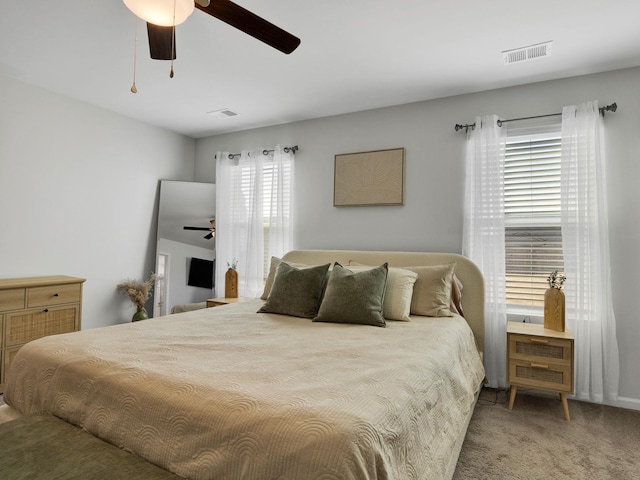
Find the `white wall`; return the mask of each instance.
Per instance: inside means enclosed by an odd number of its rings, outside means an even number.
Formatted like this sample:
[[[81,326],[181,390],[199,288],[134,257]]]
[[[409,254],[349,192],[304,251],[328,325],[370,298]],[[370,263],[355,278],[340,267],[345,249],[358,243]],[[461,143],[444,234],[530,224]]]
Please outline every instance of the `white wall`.
[[[115,290],[117,283],[126,278],[148,277],[155,265],[156,231],[159,179],[193,180],[195,147],[194,140],[4,77],[0,76],[0,272],[2,278],[63,274],[87,278],[84,286],[83,329],[130,321],[135,310],[128,298]]]
[[[495,113],[506,119],[560,112],[563,106],[596,99],[603,105],[618,102],[618,112],[606,116],[611,251],[613,286],[621,364],[620,387],[621,405],[640,409],[640,378],[636,371],[640,363],[640,321],[636,318],[640,307],[640,252],[640,190],[637,185],[640,174],[640,68],[630,69],[496,90],[222,135],[198,140],[196,147],[195,181],[215,182],[214,154],[217,150],[235,152],[246,149],[298,144],[300,149],[296,156],[296,228],[294,239],[296,248],[323,248],[442,251],[460,252],[462,243],[465,133],[453,131],[455,123],[472,123],[477,115]],[[332,206],[334,154],[390,148],[406,147],[406,205],[399,207],[366,207],[336,208]]]

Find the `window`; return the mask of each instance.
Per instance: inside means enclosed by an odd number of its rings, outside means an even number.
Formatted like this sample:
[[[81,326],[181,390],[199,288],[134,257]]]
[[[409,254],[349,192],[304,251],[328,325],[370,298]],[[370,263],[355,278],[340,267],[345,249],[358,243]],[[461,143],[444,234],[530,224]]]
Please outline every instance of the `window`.
[[[248,199],[253,199],[257,192],[261,191],[262,203],[256,204],[257,210],[261,210],[263,230],[263,257],[264,279],[266,280],[270,267],[271,256],[274,255],[270,240],[275,233],[271,231],[273,226],[279,227],[282,222],[289,226],[291,215],[291,184],[292,166],[291,162],[284,162],[277,168],[271,157],[263,162],[261,174],[256,175],[255,166],[249,164],[241,168],[241,185],[242,195]],[[255,184],[256,180],[261,182],[259,188]]]
[[[292,229],[292,201],[294,162],[293,152],[281,152],[278,147],[273,154],[265,154],[263,150],[244,152],[237,158],[222,158],[217,163],[217,216],[216,221],[220,234],[217,239],[217,257],[225,263],[237,258],[239,264],[239,292],[245,296],[254,296],[262,293],[265,278],[269,270],[271,256],[281,256],[291,249]]]
[[[271,245],[271,238],[279,234],[280,226],[272,231],[272,225],[279,223],[284,223],[287,229],[291,229],[291,186],[292,166],[292,162],[283,162],[278,169],[273,162],[265,162],[263,169],[263,179],[264,183],[263,202],[264,244],[264,278],[265,282],[270,268],[271,257],[274,253],[274,249]]]
[[[508,306],[542,307],[544,303],[544,293],[548,286],[546,279],[553,270],[563,271],[562,239],[560,221],[560,170],[561,138],[559,126],[551,132],[523,135],[509,135],[507,139],[505,158],[505,216],[506,292]]]

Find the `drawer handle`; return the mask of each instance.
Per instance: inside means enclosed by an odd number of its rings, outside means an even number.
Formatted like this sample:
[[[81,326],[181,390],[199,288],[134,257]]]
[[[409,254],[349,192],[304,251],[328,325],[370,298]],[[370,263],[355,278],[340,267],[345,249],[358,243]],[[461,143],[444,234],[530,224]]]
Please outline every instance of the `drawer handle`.
[[[49,309],[45,308],[44,311],[44,313],[48,313],[49,311]]]
[[[59,295],[60,294],[56,293],[52,296],[57,297],[59,297]]]
[[[531,367],[533,368],[544,369],[548,369],[549,367],[548,365],[536,363],[531,363]]]
[[[532,343],[543,344],[548,344],[549,342],[549,340],[543,339],[534,338],[530,338],[530,342]]]

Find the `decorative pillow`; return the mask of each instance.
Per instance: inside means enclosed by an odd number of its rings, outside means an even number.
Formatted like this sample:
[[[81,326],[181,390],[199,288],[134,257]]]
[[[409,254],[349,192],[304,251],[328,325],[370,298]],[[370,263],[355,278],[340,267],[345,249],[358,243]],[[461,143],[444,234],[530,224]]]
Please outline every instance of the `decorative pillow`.
[[[419,275],[415,284],[411,304],[411,314],[435,317],[454,316],[450,309],[452,298],[452,286],[455,267],[455,263],[445,265],[410,267],[405,268],[415,272]]]
[[[257,313],[275,313],[307,318],[312,318],[317,315],[326,281],[329,264],[300,269],[285,262],[281,262],[277,269],[271,290],[265,304],[259,309]]]
[[[386,263],[378,267],[355,273],[336,263],[330,275],[322,302],[317,316],[312,321],[317,322],[326,322],[364,324],[385,327],[386,323],[383,315],[383,307],[384,293],[386,284],[388,267]]]
[[[411,301],[413,293],[414,285],[419,275],[413,271],[391,267],[388,270],[387,280],[385,289],[383,307],[383,314],[384,318],[390,320],[409,321]],[[369,266],[362,265],[350,260],[348,268],[354,272],[359,272],[374,268]]]
[[[453,278],[452,287],[451,303],[450,310],[454,313],[464,316],[464,313],[462,307],[462,293],[463,285],[454,272]]]
[[[279,265],[284,261],[278,257],[272,256],[270,263],[270,269],[266,280],[264,289],[263,293],[260,298],[264,300],[267,299],[272,288],[275,276],[277,270]],[[294,263],[286,262],[290,265],[297,267],[305,267],[306,265]]]

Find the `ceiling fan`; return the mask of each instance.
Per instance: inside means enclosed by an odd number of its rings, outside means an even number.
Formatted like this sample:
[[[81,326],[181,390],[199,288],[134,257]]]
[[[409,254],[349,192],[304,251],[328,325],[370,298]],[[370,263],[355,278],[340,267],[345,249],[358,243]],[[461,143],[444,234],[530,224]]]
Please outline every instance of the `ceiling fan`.
[[[210,232],[202,238],[206,239],[210,239],[214,237],[215,237],[215,219],[211,219],[210,222],[211,226],[209,227],[182,226],[184,230],[208,231]]]
[[[147,22],[147,26],[151,58],[162,60],[172,60],[176,59],[175,34],[175,26],[185,21],[195,8],[216,18],[248,34],[274,48],[286,54],[293,52],[300,43],[300,39],[229,0],[194,0],[171,0],[122,0],[125,4],[134,14]]]

